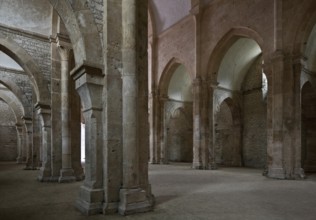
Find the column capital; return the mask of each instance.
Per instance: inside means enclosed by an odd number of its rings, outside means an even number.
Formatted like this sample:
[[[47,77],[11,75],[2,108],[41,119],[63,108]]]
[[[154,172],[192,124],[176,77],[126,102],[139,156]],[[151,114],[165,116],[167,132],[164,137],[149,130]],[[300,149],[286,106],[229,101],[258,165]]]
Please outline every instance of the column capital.
[[[72,49],[72,45],[70,40],[68,36],[66,35],[65,35],[58,33],[56,36],[56,42],[58,47],[60,47],[70,50]]]
[[[103,72],[102,66],[85,62],[78,66],[72,70],[70,74],[75,81],[75,87],[79,94],[83,104],[83,111],[92,110],[102,110],[102,102],[101,100],[102,96],[102,92],[104,84],[104,78],[105,74]]]
[[[39,103],[36,103],[35,106],[35,108],[37,112],[41,117],[40,116],[41,122],[43,127],[51,127],[51,107],[48,105],[43,104]]]
[[[72,45],[70,40],[68,36],[61,34],[57,34],[56,36],[56,40],[57,46],[60,56],[62,60],[67,61],[69,60],[70,53],[72,49]]]
[[[32,124],[32,118],[27,117],[23,116],[21,118],[24,122],[26,124]]]

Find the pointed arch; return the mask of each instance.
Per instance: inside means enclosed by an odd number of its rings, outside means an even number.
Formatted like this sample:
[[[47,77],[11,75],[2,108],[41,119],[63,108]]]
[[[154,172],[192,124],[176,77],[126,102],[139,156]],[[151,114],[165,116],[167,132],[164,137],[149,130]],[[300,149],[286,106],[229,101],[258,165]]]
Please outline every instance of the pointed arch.
[[[163,96],[167,96],[169,83],[173,74],[177,68],[181,65],[183,65],[188,72],[191,79],[193,82],[193,77],[191,73],[188,70],[188,69],[180,59],[173,57],[167,64],[164,69],[161,76],[160,77],[158,85],[158,89],[159,93]]]
[[[217,76],[218,72],[221,62],[229,48],[240,38],[248,38],[253,40],[258,44],[263,52],[264,44],[262,37],[255,31],[247,27],[236,27],[234,28],[233,28],[225,34],[217,44],[212,52],[208,62],[208,69],[207,78],[211,79],[211,81],[215,83],[217,80]]]

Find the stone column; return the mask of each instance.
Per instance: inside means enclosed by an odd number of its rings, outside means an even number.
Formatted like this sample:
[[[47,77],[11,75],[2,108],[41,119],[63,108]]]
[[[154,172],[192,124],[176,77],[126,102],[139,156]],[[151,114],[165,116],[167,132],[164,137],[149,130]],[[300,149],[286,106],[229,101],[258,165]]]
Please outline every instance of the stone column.
[[[156,109],[157,102],[156,93],[153,91],[152,91],[149,98],[149,112],[150,135],[150,139],[149,148],[150,146],[149,155],[149,162],[152,164],[156,164],[158,163],[157,158],[157,147],[158,145],[156,141],[157,130],[156,129],[156,121],[157,113],[155,107]]]
[[[208,117],[206,112],[208,111],[207,104],[207,94],[205,86],[205,82],[203,82],[201,78],[196,78],[193,83],[193,92],[194,96],[193,111],[193,162],[192,167],[196,169],[209,169],[209,151],[207,141],[208,137],[207,136],[207,121]]]
[[[69,117],[70,119],[70,111],[69,80],[70,77],[69,72],[69,58],[71,49],[71,45],[70,41],[65,38],[58,35],[57,40],[58,50],[60,55],[61,61],[61,119],[62,141],[62,168],[60,171],[59,183],[68,182],[72,182],[76,180],[72,166],[71,153],[71,139],[70,122]]]
[[[122,76],[123,86],[123,183],[120,192],[120,201],[118,210],[120,214],[125,215],[140,212],[148,211],[152,209],[152,196],[150,190],[150,186],[148,183],[148,126],[148,104],[147,93],[148,89],[147,60],[147,18],[148,2],[145,0],[135,1],[137,0],[122,0],[123,20],[123,54],[123,72]]]
[[[27,134],[28,136],[27,132],[27,128],[24,122],[22,129],[22,133],[23,137],[22,142],[22,161],[25,162],[26,162],[27,154]]]
[[[41,134],[41,128],[39,119],[39,115],[35,112],[33,114],[33,150],[33,154],[37,155],[36,156],[36,158],[34,161],[34,165],[36,168],[40,168],[41,166],[42,156],[41,139],[42,135]]]
[[[159,141],[159,145],[156,152],[158,162],[162,164],[167,164],[169,163],[168,159],[167,138],[167,134],[166,115],[166,103],[169,99],[170,98],[166,95],[163,95],[159,97],[159,105],[157,105],[158,111],[158,116],[159,122],[158,120],[157,128],[159,132],[158,135]]]
[[[25,170],[31,170],[35,169],[33,162],[33,127],[32,120],[29,118],[23,118],[24,122],[26,126],[27,138],[27,152],[26,165]]]
[[[104,14],[107,16],[103,16],[103,36],[104,50],[105,78],[105,87],[103,91],[103,119],[104,138],[103,159],[103,181],[104,195],[103,214],[114,213],[118,211],[118,206],[120,198],[119,194],[122,184],[122,113],[122,45],[123,41],[122,18],[123,14],[122,7],[122,1],[112,0],[110,1],[104,1]]]
[[[24,125],[16,124],[16,128],[18,136],[16,137],[18,137],[17,144],[17,150],[18,156],[16,160],[18,164],[21,164],[23,161],[22,153],[23,135],[23,128],[22,126]]]
[[[283,92],[282,88],[284,65],[284,57],[282,53],[274,54],[271,61],[271,73],[272,77],[269,89],[271,94],[272,99],[268,99],[268,108],[271,111],[269,115],[271,118],[267,121],[272,120],[271,127],[271,135],[267,137],[272,139],[268,141],[267,153],[268,157],[267,163],[268,169],[267,176],[272,178],[285,179],[285,171],[283,165],[283,125],[282,127],[283,119]]]
[[[38,180],[42,182],[45,181],[51,181],[52,173],[51,174],[52,168],[52,161],[51,134],[51,111],[50,106],[44,105],[40,103],[36,103],[35,107],[39,115],[40,120],[41,124],[42,136],[42,165],[39,172]]]
[[[102,93],[104,81],[104,74],[101,67],[85,63],[72,71],[71,75],[75,81],[76,87],[81,99],[83,107],[83,111],[85,122],[85,152],[86,156],[85,167],[85,179],[83,184],[80,189],[80,193],[75,206],[83,213],[87,215],[97,214],[102,212],[104,188],[103,187],[103,143],[102,112]]]
[[[215,129],[215,120],[214,97],[214,93],[218,85],[218,83],[212,82],[209,88],[209,90],[208,95],[209,93],[208,100],[208,108],[209,126],[209,168],[213,170],[217,169],[216,159],[215,150],[215,136],[216,138]]]
[[[270,98],[268,95],[268,147],[267,152],[268,156],[267,163],[268,169],[267,176],[272,178],[283,179],[303,178],[304,174],[300,161],[301,160],[300,125],[301,116],[300,113],[300,96],[300,65],[293,63],[293,58],[290,54],[285,56],[281,50],[273,54],[270,65],[270,74],[272,77],[271,87],[269,87]]]
[[[293,72],[294,70],[294,104],[295,102],[294,109],[294,117],[296,124],[296,126],[294,126],[293,144],[294,150],[294,174],[295,178],[305,178],[305,173],[303,168],[302,167],[302,143],[301,136],[302,134],[301,129],[302,125],[301,124],[302,117],[301,106],[302,108],[301,99],[301,83],[302,65],[302,61],[300,56],[296,56],[293,61],[294,65]]]
[[[81,111],[81,107],[80,98],[76,90],[75,89],[75,81],[71,79],[70,78],[69,84],[70,82],[70,95],[71,93],[70,102],[70,121],[71,143],[72,148],[71,152],[72,168],[77,181],[80,181],[84,179],[84,172],[81,161],[81,115],[82,115]]]

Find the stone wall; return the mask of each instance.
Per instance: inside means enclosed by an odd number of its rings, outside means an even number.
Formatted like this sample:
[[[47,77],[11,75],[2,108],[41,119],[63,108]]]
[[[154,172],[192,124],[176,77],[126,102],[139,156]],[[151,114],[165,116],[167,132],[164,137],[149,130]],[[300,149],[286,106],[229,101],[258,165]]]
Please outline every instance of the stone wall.
[[[15,125],[16,120],[13,112],[8,105],[4,102],[0,100],[0,153],[0,161],[12,161],[16,160],[17,156],[17,133]]]
[[[6,37],[8,37],[13,40],[20,46],[27,51],[27,52],[34,60],[40,69],[40,70],[44,77],[49,83],[51,74],[51,62],[50,43],[48,37],[43,36],[16,29],[9,28],[2,26],[0,26],[0,33],[4,35]],[[50,89],[50,82],[49,85],[48,86]]]
[[[195,74],[194,68],[195,58],[195,42],[194,25],[194,21],[192,17],[186,17],[179,23],[175,25],[171,28],[162,33],[158,38],[157,45],[158,54],[157,67],[157,74],[156,79],[159,83],[160,78],[168,63],[171,59],[175,58],[179,60],[186,68],[189,74],[193,77]]]
[[[253,65],[248,72],[246,77],[243,83],[243,130],[242,143],[243,160],[244,166],[249,167],[262,168],[266,165],[267,149],[267,133],[266,131],[267,127],[266,123],[267,111],[267,107],[265,101],[264,103],[262,88],[262,76],[261,63],[263,59],[259,58]]]
[[[23,96],[27,99],[25,100],[21,100],[22,103],[25,109],[32,109],[32,86],[29,79],[29,76],[27,75],[22,71],[14,70],[15,69],[10,69],[2,68],[0,65],[0,71],[1,79],[5,80],[6,81],[12,82],[19,87],[19,88],[23,94]],[[31,118],[31,112],[27,112],[30,116]]]
[[[316,115],[316,94],[315,90],[310,83],[306,83],[302,90],[302,166],[306,172],[316,172]]]
[[[238,113],[239,111],[231,98],[226,98],[220,105],[220,106],[214,117],[215,119],[215,144],[214,148],[215,152],[215,162],[220,165],[229,166],[241,166],[241,135],[240,116]]]
[[[88,0],[90,10],[91,10],[94,16],[98,31],[99,31],[102,40],[103,24],[103,12],[104,14],[103,5],[103,0]]]
[[[166,103],[166,126],[167,132],[166,143],[167,157],[169,161],[178,162],[192,162],[193,152],[193,128],[192,107],[193,109],[192,103],[188,102],[173,101],[171,100]]]

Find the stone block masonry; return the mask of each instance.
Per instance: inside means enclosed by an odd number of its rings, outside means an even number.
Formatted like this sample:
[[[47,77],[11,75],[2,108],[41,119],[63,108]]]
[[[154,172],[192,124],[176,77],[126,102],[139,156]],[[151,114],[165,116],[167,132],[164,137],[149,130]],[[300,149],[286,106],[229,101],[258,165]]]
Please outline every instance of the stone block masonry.
[[[34,59],[45,79],[50,83],[51,71],[51,64],[50,43],[48,37],[33,33],[24,31],[23,30],[15,29],[1,25],[0,26],[0,33],[6,37],[8,37],[14,41],[20,46],[27,51],[28,54]],[[50,86],[48,84],[49,88],[50,90]]]

